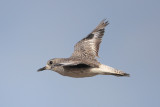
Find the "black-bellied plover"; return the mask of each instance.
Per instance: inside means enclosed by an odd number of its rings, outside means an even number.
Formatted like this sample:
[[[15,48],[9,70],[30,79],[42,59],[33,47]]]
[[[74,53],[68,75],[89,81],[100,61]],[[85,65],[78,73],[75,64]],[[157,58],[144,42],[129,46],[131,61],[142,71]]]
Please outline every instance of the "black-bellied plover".
[[[92,32],[80,41],[74,46],[74,51],[70,58],[55,58],[48,61],[46,66],[42,68],[41,68],[37,71],[50,70],[54,71],[64,76],[76,77],[77,78],[85,77],[89,77],[97,75],[107,75],[124,76],[128,76],[130,75],[124,72],[100,63],[100,62],[97,61],[96,57],[98,57],[99,46],[102,40],[102,38],[104,34],[105,28],[109,23],[105,19],[100,22],[100,23]]]

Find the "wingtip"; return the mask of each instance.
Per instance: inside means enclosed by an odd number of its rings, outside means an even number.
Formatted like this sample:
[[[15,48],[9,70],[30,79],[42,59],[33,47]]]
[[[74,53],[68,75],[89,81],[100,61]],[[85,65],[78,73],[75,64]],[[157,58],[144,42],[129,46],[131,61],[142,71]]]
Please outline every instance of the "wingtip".
[[[104,23],[106,27],[109,23],[109,22],[106,18],[102,20],[101,22],[103,25]]]

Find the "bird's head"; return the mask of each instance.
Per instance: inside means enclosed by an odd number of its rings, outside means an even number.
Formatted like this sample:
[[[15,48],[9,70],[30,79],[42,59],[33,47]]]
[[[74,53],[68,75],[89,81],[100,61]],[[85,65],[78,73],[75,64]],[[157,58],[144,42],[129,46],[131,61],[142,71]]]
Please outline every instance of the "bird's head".
[[[48,70],[52,70],[54,67],[54,59],[52,59],[48,61],[45,67],[43,67],[37,70],[39,71]]]

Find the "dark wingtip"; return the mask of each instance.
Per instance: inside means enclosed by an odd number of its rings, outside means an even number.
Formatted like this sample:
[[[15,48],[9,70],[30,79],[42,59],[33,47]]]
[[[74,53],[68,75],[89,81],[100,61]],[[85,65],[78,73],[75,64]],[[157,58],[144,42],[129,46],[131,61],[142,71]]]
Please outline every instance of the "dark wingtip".
[[[101,22],[103,25],[104,23],[106,27],[109,23],[109,22],[106,18],[102,20]]]

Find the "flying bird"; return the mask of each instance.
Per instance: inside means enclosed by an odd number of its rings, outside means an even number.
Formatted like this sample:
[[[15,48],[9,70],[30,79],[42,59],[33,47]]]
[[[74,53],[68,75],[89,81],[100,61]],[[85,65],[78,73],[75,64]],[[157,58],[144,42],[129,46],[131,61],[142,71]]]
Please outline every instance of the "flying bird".
[[[49,70],[55,71],[56,72],[64,76],[75,77],[75,78],[90,77],[97,75],[105,75],[124,76],[128,76],[130,75],[122,71],[111,67],[100,63],[100,62],[97,61],[98,53],[100,44],[105,31],[105,27],[109,24],[107,20],[106,22],[106,18],[99,23],[99,24],[93,31],[84,38],[77,43],[74,47],[74,51],[72,55],[68,58],[54,58],[48,61],[45,67],[38,69],[38,71]]]

